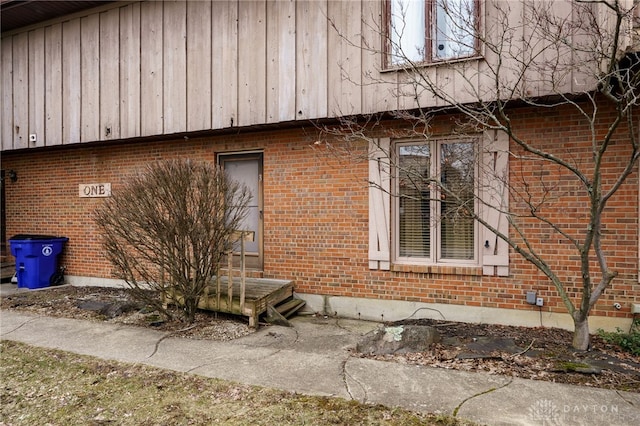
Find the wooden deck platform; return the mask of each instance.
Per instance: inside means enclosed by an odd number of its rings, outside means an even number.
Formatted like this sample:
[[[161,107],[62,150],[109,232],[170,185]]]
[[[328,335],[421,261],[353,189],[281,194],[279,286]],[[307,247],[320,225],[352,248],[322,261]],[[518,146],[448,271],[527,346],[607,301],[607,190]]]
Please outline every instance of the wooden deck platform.
[[[244,305],[242,301],[241,281],[240,277],[234,277],[232,282],[230,299],[229,294],[228,276],[220,278],[220,290],[218,294],[216,279],[208,288],[198,306],[201,309],[249,317],[249,327],[256,327],[258,323],[258,317],[267,311],[268,306],[274,306],[293,296],[293,281],[258,278],[245,278]],[[181,303],[180,296],[176,295],[175,302]]]

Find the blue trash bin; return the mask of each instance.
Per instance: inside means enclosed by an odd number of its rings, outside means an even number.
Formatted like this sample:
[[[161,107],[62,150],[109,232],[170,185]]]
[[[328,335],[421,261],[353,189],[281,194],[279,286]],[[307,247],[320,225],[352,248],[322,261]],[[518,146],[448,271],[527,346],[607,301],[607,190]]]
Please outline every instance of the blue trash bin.
[[[51,283],[51,279],[58,270],[58,256],[62,252],[64,243],[68,241],[69,238],[44,235],[21,234],[13,236],[9,240],[11,253],[16,259],[17,286],[23,288],[34,289],[48,287]]]

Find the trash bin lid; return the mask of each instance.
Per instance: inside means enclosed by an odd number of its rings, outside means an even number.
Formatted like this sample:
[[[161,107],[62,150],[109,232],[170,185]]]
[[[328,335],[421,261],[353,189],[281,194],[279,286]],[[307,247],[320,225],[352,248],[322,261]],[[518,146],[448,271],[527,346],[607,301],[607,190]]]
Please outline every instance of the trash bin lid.
[[[66,237],[61,237],[48,235],[30,234],[18,234],[8,239],[11,240],[48,240],[55,239],[64,238]]]

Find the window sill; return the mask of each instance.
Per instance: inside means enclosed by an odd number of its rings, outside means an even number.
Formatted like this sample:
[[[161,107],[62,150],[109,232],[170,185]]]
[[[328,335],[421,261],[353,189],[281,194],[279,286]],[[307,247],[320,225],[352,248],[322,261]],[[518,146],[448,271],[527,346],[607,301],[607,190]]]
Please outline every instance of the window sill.
[[[391,266],[391,271],[396,272],[400,272],[419,273],[437,275],[452,275],[475,276],[481,276],[483,271],[481,266],[443,265],[429,265],[403,264],[393,263]]]
[[[410,70],[413,69],[443,66],[447,66],[464,62],[477,61],[483,60],[485,58],[481,55],[475,55],[473,56],[441,60],[428,62],[427,61],[421,62],[417,62],[412,65],[409,63],[393,65],[385,64],[379,73],[387,73]]]

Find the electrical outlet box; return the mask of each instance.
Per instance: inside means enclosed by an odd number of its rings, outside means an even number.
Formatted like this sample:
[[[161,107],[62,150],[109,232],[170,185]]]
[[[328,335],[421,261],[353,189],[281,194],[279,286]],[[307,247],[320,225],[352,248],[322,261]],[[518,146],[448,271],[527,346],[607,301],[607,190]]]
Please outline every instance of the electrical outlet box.
[[[632,304],[632,307],[631,312],[634,314],[640,314],[640,304]]]
[[[542,307],[544,304],[543,298],[542,297],[538,297],[537,299],[536,297],[536,306]]]
[[[529,304],[534,305],[536,304],[536,300],[537,292],[535,291],[527,291],[526,294],[526,302]]]

